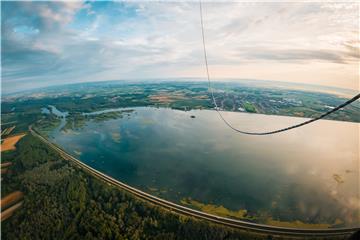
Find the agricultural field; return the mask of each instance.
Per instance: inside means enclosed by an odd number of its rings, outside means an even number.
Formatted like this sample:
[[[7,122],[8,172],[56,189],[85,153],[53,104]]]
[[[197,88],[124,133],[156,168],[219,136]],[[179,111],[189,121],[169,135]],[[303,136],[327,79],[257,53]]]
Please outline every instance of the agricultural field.
[[[15,135],[10,137],[4,138],[1,144],[1,152],[12,150],[15,150],[16,148],[15,146],[20,139],[26,135],[27,134],[18,134],[20,135]]]

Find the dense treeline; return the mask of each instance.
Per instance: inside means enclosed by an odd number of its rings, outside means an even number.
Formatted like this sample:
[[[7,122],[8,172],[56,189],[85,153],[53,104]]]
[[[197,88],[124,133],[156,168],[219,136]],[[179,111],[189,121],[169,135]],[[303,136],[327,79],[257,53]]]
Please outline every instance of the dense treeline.
[[[15,151],[2,153],[2,161],[9,161],[13,162],[10,173],[3,175],[1,191],[3,196],[12,191],[19,190],[25,193],[23,206],[10,218],[2,223],[2,239],[127,239],[131,240],[142,239],[193,239],[197,240],[204,239],[270,239],[274,237],[241,231],[176,214],[143,201],[90,175],[71,163],[62,159],[58,154],[34,137],[29,134],[19,142]]]

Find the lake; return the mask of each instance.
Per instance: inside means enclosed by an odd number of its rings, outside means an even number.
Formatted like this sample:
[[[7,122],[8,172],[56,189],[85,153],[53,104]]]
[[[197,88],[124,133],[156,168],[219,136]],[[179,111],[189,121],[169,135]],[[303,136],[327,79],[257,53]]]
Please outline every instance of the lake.
[[[138,107],[121,118],[103,121],[88,121],[83,128],[73,131],[53,131],[48,138],[88,165],[123,182],[149,193],[180,204],[225,216],[281,226],[310,227],[318,227],[327,224],[334,227],[353,226],[358,225],[360,204],[359,193],[359,123],[322,120],[303,127],[275,135],[263,136],[251,136],[238,134],[225,126],[215,111],[207,110],[193,110],[187,112],[162,108]],[[304,121],[300,118],[241,113],[227,112],[223,115],[235,126],[243,130],[256,131],[273,130]]]

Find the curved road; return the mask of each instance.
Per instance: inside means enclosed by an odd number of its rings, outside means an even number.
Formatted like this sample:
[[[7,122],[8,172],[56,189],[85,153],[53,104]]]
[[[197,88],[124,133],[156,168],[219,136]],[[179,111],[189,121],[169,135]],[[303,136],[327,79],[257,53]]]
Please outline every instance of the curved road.
[[[350,235],[359,230],[360,228],[344,228],[322,229],[300,229],[280,227],[265,225],[227,218],[209,214],[186,207],[173,203],[149,194],[130,186],[96,170],[85,164],[46,139],[29,126],[29,130],[31,134],[38,138],[60,154],[65,159],[73,162],[80,167],[95,176],[109,183],[127,191],[135,195],[156,205],[161,206],[174,212],[210,221],[211,222],[245,230],[249,230],[269,234],[276,235],[309,236],[307,237],[322,236],[324,237],[329,236]]]

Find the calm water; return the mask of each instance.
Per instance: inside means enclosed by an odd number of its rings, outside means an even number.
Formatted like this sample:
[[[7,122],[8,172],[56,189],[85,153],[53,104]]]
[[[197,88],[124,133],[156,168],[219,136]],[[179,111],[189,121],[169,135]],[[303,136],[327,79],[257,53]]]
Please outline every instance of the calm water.
[[[168,109],[146,108],[134,108],[134,112],[123,118],[101,122],[90,121],[82,129],[75,131],[53,131],[51,139],[85,163],[121,181],[158,196],[177,202],[184,198],[189,198],[207,204],[222,205],[231,210],[247,209],[249,213],[266,219],[270,217],[284,221],[300,220],[309,223],[327,222],[334,223],[337,219],[342,221],[344,226],[358,225],[359,217],[359,124],[333,121],[320,121],[304,127],[284,133],[270,136],[249,136],[237,134],[227,128],[220,120],[216,112],[204,110],[186,112]],[[298,118],[239,113],[226,113],[225,117],[236,126],[245,130],[267,130],[276,129],[305,120]],[[197,118],[189,118],[193,114]]]

